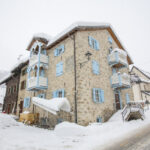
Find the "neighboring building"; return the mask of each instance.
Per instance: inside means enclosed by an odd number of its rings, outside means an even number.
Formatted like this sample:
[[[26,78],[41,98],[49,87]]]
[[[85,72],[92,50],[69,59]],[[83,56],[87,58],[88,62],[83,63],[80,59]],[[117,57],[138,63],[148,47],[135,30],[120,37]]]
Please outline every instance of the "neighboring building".
[[[132,89],[130,88],[129,65],[133,63],[130,57],[109,24],[90,24],[80,23],[73,25],[56,37],[50,41],[43,38],[33,38],[27,48],[30,52],[28,71],[27,88],[28,92],[24,95],[24,107],[23,111],[28,111],[36,113],[40,113],[40,118],[45,117],[49,119],[50,126],[54,126],[59,122],[64,120],[68,121],[75,122],[81,125],[87,125],[92,122],[103,122],[108,120],[115,111],[123,108],[130,99],[133,99]],[[56,114],[52,112],[55,110],[48,111],[48,104],[54,101],[53,105],[56,105],[55,100],[58,96],[60,98],[66,97],[71,107],[71,112],[67,112],[62,109],[60,111],[55,109]],[[46,101],[43,99],[53,99],[53,100],[46,100],[47,106],[44,107],[44,103],[40,105],[38,104]],[[31,100],[32,96],[36,97],[40,97],[37,101]],[[64,108],[63,103],[60,107]],[[39,101],[39,103],[35,103]]]
[[[133,66],[130,72],[131,76],[132,88],[133,89],[134,101],[144,100],[148,100],[150,103],[150,73],[144,71],[140,69],[135,66]]]
[[[1,106],[0,106],[2,109],[3,101],[5,96],[6,90],[6,86],[7,85],[3,84],[1,85],[0,86],[0,102]]]
[[[18,97],[18,92],[20,77],[21,69],[27,62],[27,60],[25,60],[25,62],[18,63],[11,71],[11,73],[7,76],[6,77],[6,78],[1,81],[0,84],[1,84],[5,83],[7,87],[6,92],[5,99],[4,97],[3,111],[9,114],[12,113],[16,114],[17,105]]]

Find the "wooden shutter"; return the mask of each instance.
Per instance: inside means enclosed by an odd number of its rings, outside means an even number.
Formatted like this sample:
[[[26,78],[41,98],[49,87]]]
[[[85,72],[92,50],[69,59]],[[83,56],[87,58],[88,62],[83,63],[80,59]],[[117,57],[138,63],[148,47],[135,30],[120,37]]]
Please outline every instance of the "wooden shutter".
[[[88,36],[89,45],[92,47],[92,37],[90,36]]]
[[[54,56],[57,56],[58,54],[57,50],[58,51],[56,48],[54,51]]]
[[[98,41],[96,39],[95,41],[95,45],[96,45],[95,49],[98,50],[100,50],[100,46]]]

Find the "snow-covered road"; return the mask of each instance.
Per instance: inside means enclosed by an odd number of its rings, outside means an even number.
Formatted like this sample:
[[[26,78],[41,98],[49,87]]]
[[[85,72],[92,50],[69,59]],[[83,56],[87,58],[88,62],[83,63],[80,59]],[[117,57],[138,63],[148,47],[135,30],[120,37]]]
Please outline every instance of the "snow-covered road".
[[[15,121],[12,116],[0,113],[0,150],[67,150],[81,150],[93,150],[102,147],[104,148],[106,145],[111,144],[122,139],[123,138],[136,132],[136,130],[150,123],[150,111],[146,111],[145,116],[146,114],[146,119],[143,121],[141,120],[126,122],[123,123],[121,115],[119,110],[107,123],[99,124],[93,124],[86,127],[84,127],[77,125],[73,123],[64,122],[56,126],[55,130],[50,130],[38,128],[37,127],[27,126],[21,123]]]

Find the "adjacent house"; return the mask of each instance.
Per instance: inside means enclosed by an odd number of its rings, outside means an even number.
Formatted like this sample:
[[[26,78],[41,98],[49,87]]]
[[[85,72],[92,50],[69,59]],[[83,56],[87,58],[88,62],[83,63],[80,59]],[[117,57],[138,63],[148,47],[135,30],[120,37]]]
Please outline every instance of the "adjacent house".
[[[11,71],[0,83],[0,84],[4,84],[5,83],[7,88],[6,89],[6,94],[4,100],[3,106],[3,110],[4,112],[9,114],[12,113],[16,114],[17,110],[18,94],[20,77],[21,69],[27,62],[26,58],[24,61],[23,59],[23,61],[16,64]]]
[[[24,98],[23,111],[27,111],[40,114],[40,118],[46,117],[49,121],[49,125],[54,126],[58,123],[64,120],[77,123],[81,125],[87,125],[92,122],[103,122],[108,120],[114,112],[124,107],[129,101],[133,99],[133,95],[130,82],[129,69],[129,65],[133,63],[131,58],[128,53],[124,48],[122,44],[112,28],[110,24],[88,23],[75,23],[53,39],[49,39],[43,35],[41,38],[34,37],[26,49],[30,52],[29,64],[27,70],[27,92],[18,100],[23,104],[23,96]],[[20,82],[24,82],[21,79]]]
[[[3,84],[1,85],[0,86],[0,111],[2,111],[3,101],[5,96],[6,90],[6,86],[7,85]]]
[[[147,72],[142,70],[135,66],[133,66],[130,72],[131,76],[132,88],[133,89],[134,101],[138,101],[140,100],[144,101],[148,100],[150,103],[150,73]]]

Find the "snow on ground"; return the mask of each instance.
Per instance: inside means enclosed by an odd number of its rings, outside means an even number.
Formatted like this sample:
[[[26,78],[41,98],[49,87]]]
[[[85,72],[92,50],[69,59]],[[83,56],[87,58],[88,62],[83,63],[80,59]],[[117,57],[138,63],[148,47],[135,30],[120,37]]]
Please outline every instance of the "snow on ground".
[[[57,125],[54,130],[50,130],[38,128],[33,126],[28,126],[21,123],[15,121],[13,116],[8,115],[0,113],[0,150],[67,150],[92,150],[98,147],[105,145],[110,144],[123,138],[134,133],[136,130],[148,124],[150,124],[150,110],[149,110],[145,112],[146,119],[144,121],[140,120],[125,122],[122,121],[121,111],[119,111],[114,115],[112,117],[108,122],[102,124],[98,124],[94,123],[86,127],[81,126],[74,123],[63,122],[63,123]]]

